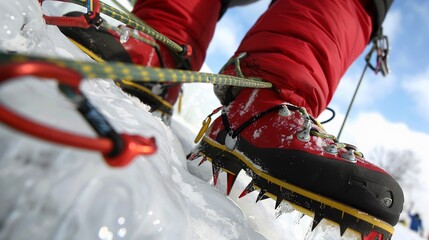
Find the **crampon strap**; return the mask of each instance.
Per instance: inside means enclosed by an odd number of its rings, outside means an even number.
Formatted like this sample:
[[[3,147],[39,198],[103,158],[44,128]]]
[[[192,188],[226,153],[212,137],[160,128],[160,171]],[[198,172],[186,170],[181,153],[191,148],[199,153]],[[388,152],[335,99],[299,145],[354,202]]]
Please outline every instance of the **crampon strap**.
[[[150,36],[156,40],[164,44],[168,48],[177,54],[183,60],[188,60],[192,55],[192,47],[188,44],[180,45],[171,40],[144,23],[139,19],[135,17],[130,13],[122,12],[98,0],[52,0],[56,1],[76,4],[87,8],[87,13],[83,15],[71,17],[69,16],[51,16],[43,15],[44,18],[47,24],[60,26],[88,28],[92,25],[99,28],[102,24],[107,25],[100,15],[100,12],[124,24],[129,27],[142,32]],[[43,2],[47,0],[38,0],[42,7],[43,6]],[[133,32],[131,35],[135,35]]]
[[[107,164],[114,167],[119,167],[127,165],[137,156],[153,154],[157,148],[154,138],[145,138],[141,136],[124,134],[118,134],[102,115],[96,109],[80,91],[79,86],[82,78],[81,74],[71,69],[44,62],[30,62],[14,63],[4,64],[0,65],[0,84],[4,83],[9,80],[14,80],[18,77],[30,75],[44,79],[56,79],[59,84],[60,90],[76,105],[77,109],[85,119],[97,133],[101,137],[97,138],[92,138],[71,133],[46,126],[28,119],[12,111],[4,106],[0,102],[0,121],[15,129],[33,136],[52,142],[101,152]]]
[[[87,0],[87,13],[80,16],[48,16],[43,13],[43,17],[47,24],[59,26],[73,27],[88,28],[92,25],[99,27],[104,20],[100,17],[100,0]],[[39,3],[42,5],[45,0],[39,0]],[[67,2],[72,2],[67,0],[56,0],[58,1]]]

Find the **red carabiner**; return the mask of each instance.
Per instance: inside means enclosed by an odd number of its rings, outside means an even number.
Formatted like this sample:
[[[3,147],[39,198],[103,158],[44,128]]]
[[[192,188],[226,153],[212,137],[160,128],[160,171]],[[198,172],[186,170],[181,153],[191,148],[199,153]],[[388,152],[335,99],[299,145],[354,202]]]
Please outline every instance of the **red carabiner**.
[[[49,127],[39,123],[29,120],[5,107],[0,104],[0,121],[15,129],[33,136],[52,142],[101,152],[105,160],[110,166],[117,167],[128,165],[137,155],[149,155],[154,153],[157,149],[154,137],[148,139],[141,136],[124,134],[120,134],[121,142],[121,146],[118,153],[112,154],[116,146],[113,140],[106,137],[100,138],[92,138],[78,135]],[[51,63],[33,61],[35,62],[11,63],[0,65],[0,84],[5,82],[10,79],[18,77],[30,75],[41,78],[51,79],[55,79],[60,83],[72,88],[76,93],[80,93],[79,86],[82,78],[80,74],[74,70],[56,65]]]

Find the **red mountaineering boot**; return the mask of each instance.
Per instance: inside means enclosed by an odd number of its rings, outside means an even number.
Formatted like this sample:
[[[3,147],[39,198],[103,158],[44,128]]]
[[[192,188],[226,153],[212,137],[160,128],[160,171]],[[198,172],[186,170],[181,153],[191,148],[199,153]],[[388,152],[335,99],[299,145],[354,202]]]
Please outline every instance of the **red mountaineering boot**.
[[[153,67],[189,69],[189,64],[179,56],[172,53],[165,47],[159,44],[149,36],[126,27],[119,28],[119,30],[107,29],[102,26],[98,27],[91,26],[90,28],[66,27],[60,27],[60,30],[67,36],[74,41],[75,44],[90,56],[96,60],[118,61]],[[181,92],[181,83],[139,83],[123,80],[115,80],[116,84],[126,92],[140,99],[143,103],[147,104],[151,107],[150,111],[154,114],[162,118],[165,123],[169,125],[173,111],[173,106],[176,102]],[[75,16],[83,13],[73,12],[66,15]],[[132,32],[138,34],[138,38],[129,35]]]
[[[227,172],[227,194],[231,188],[238,173],[243,170],[253,179],[240,196],[256,189],[260,190],[257,200],[269,197],[275,200],[278,207],[283,200],[290,203],[298,210],[313,217],[313,229],[323,219],[338,223],[341,235],[348,229],[359,232],[364,239],[390,239],[403,207],[404,196],[401,187],[388,173],[365,160],[363,156],[354,146],[338,142],[335,137],[326,133],[312,115],[317,116],[327,107],[343,75],[352,62],[362,53],[377,28],[373,28],[375,13],[372,0],[332,1],[313,1],[279,0],[273,2],[246,35],[235,54],[222,71],[222,74],[259,78],[272,83],[273,89],[251,89],[225,88],[217,89],[216,94],[224,106],[221,115],[205,130],[210,121],[209,115],[201,132],[207,132],[189,159],[201,155],[212,162],[214,183],[221,169]]]
[[[303,208],[313,213],[313,229],[324,217],[339,224],[342,234],[349,228],[366,236],[375,234],[382,236],[382,239],[390,239],[393,232],[393,226],[397,223],[404,199],[401,188],[391,176],[381,169],[365,160],[362,154],[353,146],[337,142],[333,136],[326,133],[319,124],[305,109],[279,100],[277,93],[271,89],[243,89],[228,106],[223,107],[221,115],[212,124],[190,158],[190,161],[201,155],[212,162],[214,183],[220,170],[226,171],[228,176],[228,194],[236,177],[242,169],[253,179],[240,196],[241,197],[256,189],[260,190],[258,198],[270,197],[276,200],[276,208],[284,200],[299,208]]]
[[[85,29],[74,27],[60,27],[63,33],[80,44],[80,48],[84,48],[105,60],[114,61],[122,61],[147,66],[182,69],[198,71],[203,64],[208,46],[213,36],[216,23],[220,16],[222,1],[199,1],[195,0],[189,1],[165,0],[137,0],[134,5],[133,14],[163,36],[180,45],[186,47],[182,54],[172,51],[159,41],[155,41],[151,37],[126,27],[119,30],[106,29],[102,26],[98,28],[92,27]],[[181,91],[181,84],[145,84],[136,84],[132,82],[118,80],[117,84],[125,91],[137,97],[150,106],[152,112],[157,113],[168,123],[173,111],[173,105],[176,101]],[[136,33],[140,37],[133,37]]]

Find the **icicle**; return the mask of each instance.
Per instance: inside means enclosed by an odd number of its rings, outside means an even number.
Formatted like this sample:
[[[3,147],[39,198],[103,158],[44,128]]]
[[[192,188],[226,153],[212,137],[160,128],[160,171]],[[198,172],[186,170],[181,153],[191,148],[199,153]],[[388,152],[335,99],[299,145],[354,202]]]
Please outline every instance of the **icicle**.
[[[264,189],[261,189],[256,199],[256,203],[264,199],[265,193],[268,192]]]
[[[304,217],[305,214],[300,212],[297,212],[297,215],[294,221],[295,224],[299,224],[300,220]]]
[[[284,214],[292,213],[295,209],[291,204],[286,201],[282,201],[276,209],[275,217],[277,218]],[[277,198],[276,202],[276,206],[279,201],[279,198]]]

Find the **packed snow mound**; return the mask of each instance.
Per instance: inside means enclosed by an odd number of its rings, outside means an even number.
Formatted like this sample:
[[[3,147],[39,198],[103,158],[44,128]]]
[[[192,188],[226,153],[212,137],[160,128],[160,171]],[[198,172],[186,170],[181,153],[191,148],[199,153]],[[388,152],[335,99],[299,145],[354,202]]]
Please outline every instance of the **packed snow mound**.
[[[120,133],[136,134],[145,137],[155,137],[158,149],[154,155],[136,157],[130,165],[122,168],[112,168],[105,163],[100,153],[73,148],[40,140],[16,131],[0,123],[0,239],[229,239],[336,239],[339,235],[338,228],[327,223],[319,225],[314,232],[310,232],[311,219],[295,211],[285,204],[275,211],[272,199],[255,203],[255,192],[239,200],[238,196],[250,179],[241,173],[230,196],[225,196],[225,175],[220,176],[218,189],[213,187],[211,181],[211,166],[207,162],[198,167],[198,161],[187,163],[185,156],[192,148],[196,122],[201,122],[212,107],[218,105],[213,95],[196,91],[201,87],[184,86],[188,98],[184,103],[184,112],[175,115],[171,130],[158,118],[149,113],[147,106],[126,94],[108,79],[89,79],[82,82],[81,90],[114,127]],[[0,1],[0,50],[45,56],[92,61],[76,47],[54,26],[47,26],[42,17],[42,10],[37,0]],[[55,80],[44,81],[30,76],[13,80],[0,86],[0,103],[31,119],[56,128],[87,136],[96,137],[95,133],[81,117],[73,105],[59,92]],[[63,5],[51,4],[43,12],[55,13],[64,12]],[[194,99],[204,99],[209,102],[198,105]],[[342,239],[356,239],[349,232]],[[399,227],[401,234],[408,231]],[[212,86],[206,84],[206,92]],[[77,8],[68,4],[67,8]]]

